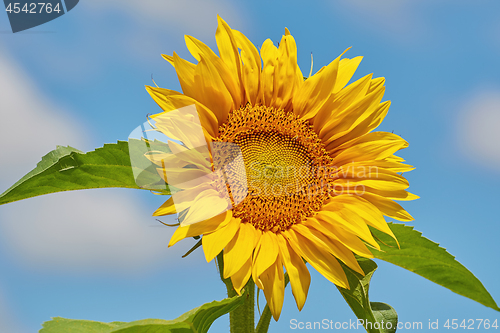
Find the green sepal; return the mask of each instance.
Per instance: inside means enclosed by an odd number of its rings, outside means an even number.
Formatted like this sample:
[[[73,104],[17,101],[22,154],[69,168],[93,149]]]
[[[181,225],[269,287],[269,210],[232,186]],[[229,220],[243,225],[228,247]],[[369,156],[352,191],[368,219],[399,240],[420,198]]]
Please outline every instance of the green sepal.
[[[358,262],[360,266],[365,274],[364,276],[354,271],[343,264],[342,266],[348,280],[350,289],[347,289],[337,286],[338,289],[359,320],[360,320],[368,333],[392,333],[396,332],[398,316],[395,310],[390,306],[384,303],[374,302],[370,302],[368,296],[370,281],[373,274],[377,268],[376,262],[363,258],[359,258]]]

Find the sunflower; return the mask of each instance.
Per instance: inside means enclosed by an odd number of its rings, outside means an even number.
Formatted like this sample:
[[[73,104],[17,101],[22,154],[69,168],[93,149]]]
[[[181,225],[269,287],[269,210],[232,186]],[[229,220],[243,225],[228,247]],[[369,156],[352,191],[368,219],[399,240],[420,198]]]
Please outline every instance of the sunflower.
[[[163,153],[149,156],[164,179],[175,177],[181,191],[182,203],[171,196],[153,215],[158,216],[179,213],[184,218],[170,240],[169,247],[185,238],[201,235],[205,258],[210,262],[223,250],[224,277],[231,279],[234,288],[239,294],[250,278],[263,290],[274,319],[278,320],[283,305],[286,269],[297,306],[300,311],[306,301],[310,280],[307,263],[336,285],[349,289],[349,284],[340,262],[360,274],[364,274],[354,255],[373,258],[370,248],[380,249],[369,228],[375,228],[395,238],[384,217],[410,222],[412,218],[395,200],[412,200],[418,197],[406,191],[409,184],[401,174],[414,169],[394,154],[409,144],[396,134],[374,131],[387,114],[391,102],[382,102],[385,79],[368,75],[348,85],[362,58],[341,59],[342,55],[305,80],[298,65],[296,43],[287,28],[277,48],[268,38],[259,50],[240,32],[229,27],[219,16],[216,35],[219,57],[202,42],[190,36],[185,37],[187,47],[197,63],[192,63],[181,58],[174,52],[173,56],[162,56],[175,67],[183,93],[156,87],[147,87],[148,91],[164,112],[154,116],[156,129],[181,143],[168,143],[175,156]],[[237,147],[234,153],[215,147]],[[202,133],[190,137],[185,133]],[[198,147],[208,147],[206,153]]]

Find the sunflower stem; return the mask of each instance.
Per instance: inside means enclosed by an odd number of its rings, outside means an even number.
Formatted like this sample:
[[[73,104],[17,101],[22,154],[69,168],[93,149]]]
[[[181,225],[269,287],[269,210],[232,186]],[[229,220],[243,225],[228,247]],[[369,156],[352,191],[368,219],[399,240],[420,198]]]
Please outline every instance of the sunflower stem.
[[[230,313],[230,333],[255,333],[255,327],[254,311],[255,303],[255,285],[251,277],[243,289],[246,296],[244,303]],[[223,274],[224,268],[222,251],[217,257],[217,261],[221,280],[226,286],[228,297],[233,297],[237,295],[230,278],[225,279]]]
[[[244,303],[230,313],[230,333],[254,333],[254,327],[255,323],[254,314],[254,306],[255,308],[254,297],[255,285],[252,279],[249,280],[245,287],[246,299]],[[234,296],[236,293],[233,288]],[[227,296],[230,296],[229,291]]]

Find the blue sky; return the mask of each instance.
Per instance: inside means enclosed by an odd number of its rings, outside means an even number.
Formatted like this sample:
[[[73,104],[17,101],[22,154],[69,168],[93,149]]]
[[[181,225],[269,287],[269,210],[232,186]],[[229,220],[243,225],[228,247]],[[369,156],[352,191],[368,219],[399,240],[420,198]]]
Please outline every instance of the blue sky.
[[[443,246],[478,277],[496,300],[500,301],[498,236],[500,227],[497,211],[500,185],[500,43],[500,1],[380,1],[364,0],[338,1],[236,2],[209,0],[184,1],[82,0],[69,14],[25,32],[11,34],[6,14],[0,14],[0,122],[0,192],[8,187],[37,164],[41,156],[59,145],[71,145],[85,152],[117,140],[126,140],[130,132],[145,120],[145,115],[159,110],[144,89],[153,76],[158,86],[180,90],[174,70],[159,54],[175,52],[189,59],[183,36],[188,33],[215,48],[216,13],[220,14],[232,27],[245,33],[258,46],[267,38],[278,41],[287,26],[297,41],[300,67],[307,74],[312,51],[315,71],[351,46],[346,57],[365,56],[354,78],[370,73],[387,78],[385,99],[393,102],[381,129],[399,134],[411,144],[401,155],[417,168],[406,175],[411,185],[410,190],[422,198],[403,205],[416,219],[409,224]],[[34,198],[0,207],[0,332],[24,333],[38,331],[41,323],[55,316],[104,321],[129,321],[146,318],[172,319],[202,303],[224,298],[224,286],[218,279],[214,263],[206,263],[200,250],[185,259],[179,258],[195,241],[187,240],[170,249],[166,246],[173,230],[160,226],[150,215],[165,199],[143,191],[110,189],[62,193]],[[401,321],[422,322],[451,319],[500,319],[500,314],[393,265],[379,261],[370,292],[371,300],[389,303],[397,310]],[[356,319],[333,285],[314,271],[309,296],[303,311],[299,313],[288,288],[280,321],[271,323],[271,332],[290,332],[290,320],[319,321],[325,318],[342,322]],[[220,318],[210,331],[227,332],[227,318]]]

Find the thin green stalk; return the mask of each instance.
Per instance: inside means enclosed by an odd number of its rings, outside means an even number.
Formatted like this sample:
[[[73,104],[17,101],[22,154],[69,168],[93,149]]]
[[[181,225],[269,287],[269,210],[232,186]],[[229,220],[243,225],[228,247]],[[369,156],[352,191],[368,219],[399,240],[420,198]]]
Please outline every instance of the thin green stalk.
[[[255,322],[254,318],[255,296],[255,285],[251,277],[244,288],[244,292],[246,296],[244,303],[230,313],[230,333],[254,333],[254,328]],[[223,282],[226,286],[228,297],[233,297],[237,295],[236,291],[234,289],[230,278],[224,279],[223,273],[224,269],[223,257],[222,252],[217,256],[217,261],[219,269],[220,277]]]
[[[266,303],[266,305],[259,320],[258,324],[256,328],[256,333],[267,333],[269,328],[270,323],[272,316],[271,312],[268,305]]]

